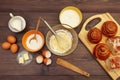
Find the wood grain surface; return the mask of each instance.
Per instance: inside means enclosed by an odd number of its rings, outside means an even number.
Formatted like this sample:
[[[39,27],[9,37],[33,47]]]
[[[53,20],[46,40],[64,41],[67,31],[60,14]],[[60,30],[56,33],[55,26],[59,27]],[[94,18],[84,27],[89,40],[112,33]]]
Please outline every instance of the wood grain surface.
[[[25,48],[22,47],[21,40],[25,32],[31,29],[35,29],[36,23],[39,16],[41,16],[43,17],[53,26],[60,23],[59,20],[58,15],[59,17],[59,13],[64,7],[72,5],[77,7],[82,11],[83,15],[83,20],[79,27],[75,28],[76,32],[79,33],[83,24],[86,19],[93,15],[100,13],[109,12],[120,25],[120,1],[118,0],[1,0],[0,3],[0,45],[1,47],[1,43],[5,41],[7,36],[10,35],[15,35],[17,38],[17,42],[19,46],[19,51],[21,51]],[[60,56],[58,56],[52,55],[52,58],[53,62],[50,66],[46,66],[42,64],[38,65],[35,61],[35,57],[42,52],[32,53],[32,54],[34,58],[31,64],[24,66],[19,65],[16,60],[17,54],[10,54],[12,53],[8,50],[4,50],[0,48],[0,80],[112,80],[109,76],[93,57],[88,50],[80,40],[79,41],[78,45],[75,51],[71,54],[67,56],[61,58],[68,61],[78,67],[90,73],[91,75],[89,78],[64,68],[56,64],[56,58]],[[11,12],[15,15],[20,15],[24,17],[26,19],[27,25],[26,29],[22,32],[18,33],[14,33],[9,30],[8,26],[8,22],[10,18],[9,13]],[[38,30],[41,31],[45,37],[49,29],[47,27],[44,23],[41,23],[41,25]],[[90,24],[86,27],[90,27],[94,26],[96,21],[89,23]],[[44,45],[43,49],[47,49],[46,45]]]

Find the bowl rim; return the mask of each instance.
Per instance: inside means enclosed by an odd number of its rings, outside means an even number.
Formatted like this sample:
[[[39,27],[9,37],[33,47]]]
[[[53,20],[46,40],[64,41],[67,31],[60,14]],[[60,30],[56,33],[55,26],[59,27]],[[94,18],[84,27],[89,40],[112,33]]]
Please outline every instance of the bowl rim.
[[[23,35],[22,40],[22,44],[25,49],[30,52],[36,52],[40,50],[44,45],[45,41],[43,34],[39,31],[38,32],[37,30],[37,35],[38,33],[42,38],[43,43],[40,45],[42,45],[39,49],[35,50],[32,50],[27,47],[26,42],[27,39],[29,35],[34,34],[36,31],[36,30],[30,30],[28,31]]]

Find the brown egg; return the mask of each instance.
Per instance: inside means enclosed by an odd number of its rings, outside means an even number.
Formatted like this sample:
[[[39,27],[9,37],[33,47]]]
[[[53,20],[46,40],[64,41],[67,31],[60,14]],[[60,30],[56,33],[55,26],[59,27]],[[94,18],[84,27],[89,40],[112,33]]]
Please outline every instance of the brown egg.
[[[53,61],[49,58],[45,58],[43,61],[45,65],[50,65],[52,62]]]
[[[10,48],[11,44],[8,42],[3,42],[1,47],[6,50]]]
[[[16,37],[12,35],[11,35],[7,37],[7,41],[10,43],[12,43],[12,44],[16,42]]]
[[[36,58],[36,62],[39,64],[43,62],[43,58],[44,59],[42,55],[38,55]]]
[[[51,52],[48,50],[43,50],[42,53],[43,56],[47,58],[50,58],[51,56]]]
[[[10,48],[10,49],[13,54],[17,52],[18,50],[18,45],[16,44],[12,44]]]

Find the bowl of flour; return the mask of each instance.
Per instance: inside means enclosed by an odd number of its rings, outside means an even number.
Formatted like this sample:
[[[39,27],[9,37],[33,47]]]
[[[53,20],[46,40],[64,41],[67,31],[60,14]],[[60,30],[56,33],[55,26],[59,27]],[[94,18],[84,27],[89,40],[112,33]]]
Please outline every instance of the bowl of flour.
[[[32,41],[31,38],[33,38],[34,34],[35,36],[36,30],[29,30],[31,31],[26,32],[23,37],[22,40],[22,44],[25,49],[30,52],[37,52],[38,51],[43,47],[44,43],[44,37],[42,33],[38,31],[37,30],[36,39],[32,39]]]
[[[79,26],[82,20],[82,12],[80,11],[80,9],[78,9],[77,7],[74,7],[74,6],[67,6],[67,7],[65,7],[64,9],[61,10],[60,14],[59,14],[59,19],[61,24],[67,24],[67,25],[64,25],[65,28],[75,28]],[[69,25],[68,27],[67,25]],[[70,25],[71,27],[69,27]]]

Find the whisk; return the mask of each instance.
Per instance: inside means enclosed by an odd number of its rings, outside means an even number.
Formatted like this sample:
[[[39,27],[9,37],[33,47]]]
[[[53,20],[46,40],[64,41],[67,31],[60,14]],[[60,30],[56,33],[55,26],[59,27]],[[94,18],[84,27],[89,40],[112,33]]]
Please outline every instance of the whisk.
[[[41,18],[42,22],[43,20],[44,22],[50,30],[51,30],[55,37],[57,41],[58,45],[58,47],[62,49],[63,50],[64,50],[68,47],[67,46],[69,46],[69,43],[62,37],[57,34],[48,23],[45,19]],[[66,45],[66,46],[63,46],[63,44]]]

